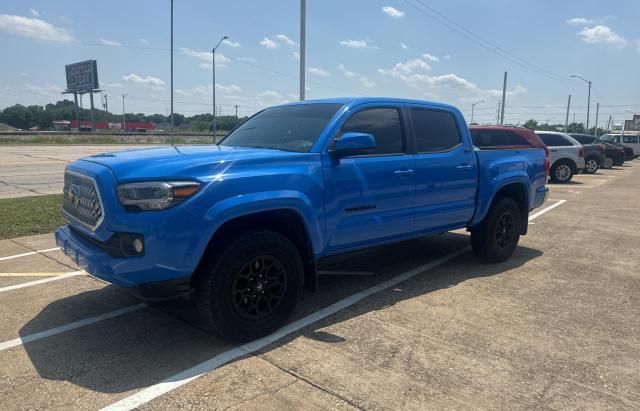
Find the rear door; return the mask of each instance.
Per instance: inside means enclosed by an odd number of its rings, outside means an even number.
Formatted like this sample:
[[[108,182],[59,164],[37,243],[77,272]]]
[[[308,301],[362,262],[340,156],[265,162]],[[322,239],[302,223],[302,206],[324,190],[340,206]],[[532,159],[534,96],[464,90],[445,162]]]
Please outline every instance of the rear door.
[[[408,114],[411,120],[411,132],[414,144],[416,177],[415,212],[414,227],[415,231],[424,232],[444,230],[464,226],[472,217],[475,210],[475,198],[478,176],[477,161],[470,142],[465,140],[456,117],[453,113],[444,109],[421,106],[407,107]]]
[[[413,227],[413,205],[415,185],[415,166],[413,156],[407,153],[407,145],[403,117],[399,106],[365,106],[354,113],[344,122],[334,138],[339,138],[344,132],[359,132],[372,134],[376,141],[376,149],[371,153],[340,158],[328,157],[323,162],[325,183],[326,211],[326,230],[329,234],[328,249],[332,252],[404,236],[411,232]]]

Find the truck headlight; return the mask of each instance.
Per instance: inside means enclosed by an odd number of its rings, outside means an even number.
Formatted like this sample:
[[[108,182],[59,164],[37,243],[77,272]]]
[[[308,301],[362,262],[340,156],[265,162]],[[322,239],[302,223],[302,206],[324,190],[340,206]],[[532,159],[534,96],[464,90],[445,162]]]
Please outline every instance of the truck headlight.
[[[117,187],[117,192],[119,200],[126,208],[133,210],[162,210],[173,206],[196,193],[200,188],[200,184],[192,181],[176,181],[170,182],[156,181],[150,182],[142,182],[122,184]]]

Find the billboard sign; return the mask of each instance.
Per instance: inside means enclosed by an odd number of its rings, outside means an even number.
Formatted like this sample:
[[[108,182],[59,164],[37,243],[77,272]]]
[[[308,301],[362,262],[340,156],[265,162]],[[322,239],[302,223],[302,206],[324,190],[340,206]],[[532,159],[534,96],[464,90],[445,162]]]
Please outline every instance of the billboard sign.
[[[640,121],[636,121],[635,119],[633,120],[625,120],[624,131],[631,131],[635,132],[636,131],[640,131]]]
[[[71,64],[65,66],[67,86],[67,91],[74,92],[81,92],[93,90],[99,88],[97,68],[97,64],[96,60],[88,60],[82,62]]]

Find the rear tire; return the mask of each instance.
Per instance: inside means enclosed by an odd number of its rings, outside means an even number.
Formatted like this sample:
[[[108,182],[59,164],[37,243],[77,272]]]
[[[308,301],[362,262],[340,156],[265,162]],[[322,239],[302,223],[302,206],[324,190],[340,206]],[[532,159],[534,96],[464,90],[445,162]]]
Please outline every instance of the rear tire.
[[[513,254],[519,242],[521,226],[521,215],[520,210],[515,201],[509,198],[503,198],[496,199],[484,220],[476,227],[471,232],[471,242],[472,248],[476,256],[488,262],[496,263],[505,261]]]
[[[286,237],[274,231],[253,231],[240,236],[226,247],[205,271],[197,284],[194,299],[201,320],[206,328],[218,333],[224,339],[233,342],[245,342],[268,335],[285,324],[293,311],[302,292],[303,280],[303,264],[298,250]]]
[[[550,173],[550,177],[553,182],[558,183],[568,183],[572,179],[574,172],[574,167],[568,161],[564,160],[560,160],[555,163],[551,168]]]
[[[589,158],[585,161],[585,165],[584,172],[586,174],[593,174],[597,172],[598,168],[598,162],[596,158]]]

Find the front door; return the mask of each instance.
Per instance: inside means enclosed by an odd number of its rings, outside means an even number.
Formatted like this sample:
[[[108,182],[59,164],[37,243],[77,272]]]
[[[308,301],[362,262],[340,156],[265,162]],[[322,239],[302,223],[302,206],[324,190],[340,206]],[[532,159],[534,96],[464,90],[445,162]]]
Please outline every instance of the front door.
[[[327,155],[323,163],[325,183],[326,219],[327,247],[329,252],[353,248],[406,235],[412,231],[413,219],[413,202],[415,183],[415,169],[413,156],[406,153],[406,142],[402,117],[398,107],[372,108],[364,108],[354,113],[345,121],[337,135],[338,139],[344,132],[359,132],[372,134],[376,141],[376,149],[370,153],[336,159]]]

